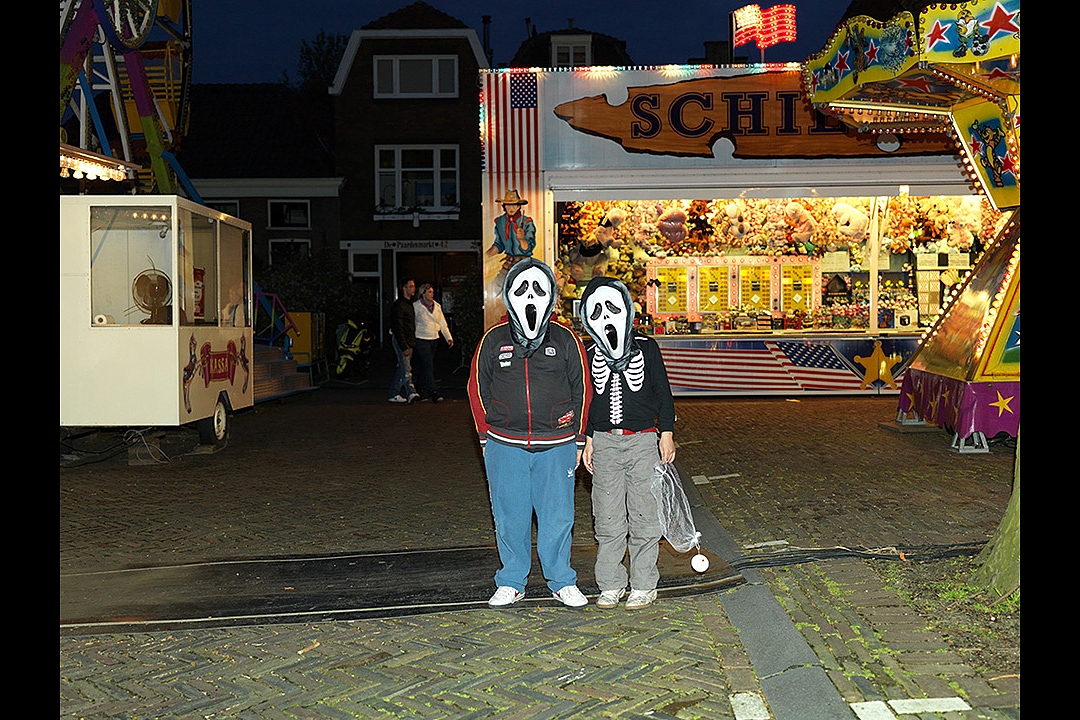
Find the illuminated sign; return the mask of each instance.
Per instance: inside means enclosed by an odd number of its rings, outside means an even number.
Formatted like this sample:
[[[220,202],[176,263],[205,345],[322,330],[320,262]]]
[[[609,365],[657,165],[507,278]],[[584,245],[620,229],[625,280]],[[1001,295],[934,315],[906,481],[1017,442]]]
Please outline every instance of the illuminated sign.
[[[628,152],[687,157],[714,157],[714,143],[725,137],[734,145],[734,158],[856,156],[882,156],[886,154],[874,144],[874,135],[845,132],[836,121],[809,109],[803,97],[798,73],[770,73],[728,77],[715,77],[627,88],[625,102],[611,106],[606,95],[584,97],[557,105],[553,113],[579,132],[616,141]],[[941,136],[902,148],[898,153],[952,153],[955,147],[946,137]]]
[[[797,39],[796,18],[796,9],[794,5],[788,4],[777,5],[764,9],[755,4],[741,7],[732,13],[733,23],[733,45],[736,47],[754,42],[762,50],[782,42],[793,42]]]

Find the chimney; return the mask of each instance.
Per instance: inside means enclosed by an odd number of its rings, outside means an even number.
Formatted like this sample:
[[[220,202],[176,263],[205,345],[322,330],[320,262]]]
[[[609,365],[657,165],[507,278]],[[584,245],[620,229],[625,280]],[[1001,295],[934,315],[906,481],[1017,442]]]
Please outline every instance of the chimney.
[[[492,67],[493,54],[490,45],[490,35],[491,15],[483,15],[482,18],[483,36],[482,41],[484,54],[489,68]]]

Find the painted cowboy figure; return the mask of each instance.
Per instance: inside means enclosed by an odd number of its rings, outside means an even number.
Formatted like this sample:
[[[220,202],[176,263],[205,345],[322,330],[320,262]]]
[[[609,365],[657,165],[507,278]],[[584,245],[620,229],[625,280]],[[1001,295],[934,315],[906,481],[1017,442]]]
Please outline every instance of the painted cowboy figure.
[[[486,253],[489,257],[502,253],[506,255],[507,267],[526,257],[532,256],[536,245],[536,228],[532,219],[524,214],[523,209],[528,201],[521,198],[517,190],[511,189],[498,201],[502,206],[504,213],[495,219],[495,240]]]

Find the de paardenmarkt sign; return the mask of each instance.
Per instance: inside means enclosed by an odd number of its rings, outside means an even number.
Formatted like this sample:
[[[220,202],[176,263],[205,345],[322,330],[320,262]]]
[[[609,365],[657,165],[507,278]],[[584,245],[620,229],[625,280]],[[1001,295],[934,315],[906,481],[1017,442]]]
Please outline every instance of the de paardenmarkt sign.
[[[873,134],[860,133],[811,108],[801,87],[801,77],[798,70],[696,78],[672,83],[626,87],[626,100],[612,105],[605,93],[560,103],[553,114],[580,132],[614,141],[628,152],[680,157],[713,158],[715,143],[723,137],[731,141],[735,158],[797,158],[940,154],[955,153],[955,144],[943,133],[911,138],[891,153],[878,148]]]

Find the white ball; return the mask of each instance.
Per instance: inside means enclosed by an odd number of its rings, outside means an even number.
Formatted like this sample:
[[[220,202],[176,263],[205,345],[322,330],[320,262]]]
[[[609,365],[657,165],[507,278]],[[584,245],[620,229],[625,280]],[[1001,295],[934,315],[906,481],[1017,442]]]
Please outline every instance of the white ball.
[[[691,564],[694,570],[700,573],[705,572],[710,566],[709,560],[704,554],[697,554],[691,559]]]

